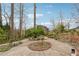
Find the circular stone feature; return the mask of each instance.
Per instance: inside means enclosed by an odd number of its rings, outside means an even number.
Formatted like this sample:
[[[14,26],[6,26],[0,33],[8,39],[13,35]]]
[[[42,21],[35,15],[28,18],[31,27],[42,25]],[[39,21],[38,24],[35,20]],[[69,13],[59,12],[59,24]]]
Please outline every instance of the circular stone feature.
[[[40,51],[49,50],[47,49],[51,48],[51,43],[47,42],[35,42],[30,44],[29,43],[28,48],[34,51]]]

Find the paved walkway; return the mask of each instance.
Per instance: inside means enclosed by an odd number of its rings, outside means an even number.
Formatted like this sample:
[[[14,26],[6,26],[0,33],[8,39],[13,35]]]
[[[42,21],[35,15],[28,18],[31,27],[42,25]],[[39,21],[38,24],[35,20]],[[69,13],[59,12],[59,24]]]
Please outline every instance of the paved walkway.
[[[24,41],[23,39],[23,44],[22,44],[18,46],[14,47],[8,51],[2,53],[1,51],[0,54],[0,55],[5,56],[66,56],[70,55],[71,50],[72,46],[71,46],[66,43],[60,42],[56,40],[48,38],[48,40],[45,40],[51,43],[52,45],[53,46],[49,49],[44,51],[33,51],[31,50],[27,47],[28,45],[29,44],[35,41],[30,41],[26,39]]]

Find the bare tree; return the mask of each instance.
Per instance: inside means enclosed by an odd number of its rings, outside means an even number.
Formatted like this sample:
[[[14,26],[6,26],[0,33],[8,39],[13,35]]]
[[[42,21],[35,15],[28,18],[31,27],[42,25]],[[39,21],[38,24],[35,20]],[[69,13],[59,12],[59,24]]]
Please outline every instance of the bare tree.
[[[22,31],[23,19],[23,9],[24,11],[23,7],[24,8],[23,4],[20,3],[20,26],[19,24],[20,28],[20,36],[22,39]]]
[[[67,23],[68,31],[70,27],[70,22]]]
[[[1,8],[1,2],[0,4],[0,28],[2,25],[2,8],[1,10],[2,6]]]
[[[65,26],[65,28],[66,26],[69,31],[70,27],[71,19],[68,21],[67,22]]]
[[[71,14],[72,16],[76,21],[76,23],[79,23],[79,4],[75,4],[74,7],[75,5],[75,10],[77,11],[75,11]]]
[[[79,15],[79,4],[77,4],[73,5],[75,6],[76,10],[78,13]]]
[[[9,21],[10,17],[6,11],[5,8],[6,5],[4,5],[4,11],[3,9],[4,12],[3,17],[4,17],[6,21],[6,25],[9,25],[8,19]]]
[[[13,41],[14,37],[14,3],[11,3],[11,14],[9,22],[10,24],[10,31],[11,35],[10,33],[10,39],[12,39]]]
[[[61,9],[59,13],[60,20],[60,24],[63,24],[63,21],[62,23],[63,19],[63,13]]]
[[[55,20],[53,19],[49,21],[52,23],[53,27],[54,30],[55,28]]]
[[[36,3],[34,3],[34,28],[36,28]]]

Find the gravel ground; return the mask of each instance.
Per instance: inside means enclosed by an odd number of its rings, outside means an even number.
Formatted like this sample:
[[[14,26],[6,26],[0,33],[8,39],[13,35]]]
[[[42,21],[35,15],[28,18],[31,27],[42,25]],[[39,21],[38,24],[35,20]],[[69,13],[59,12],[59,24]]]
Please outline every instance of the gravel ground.
[[[48,40],[44,40],[51,43],[52,45],[53,46],[49,49],[44,51],[33,51],[31,50],[27,47],[28,45],[29,44],[35,41],[30,41],[26,39],[22,41],[23,43],[22,44],[12,48],[12,49],[9,50],[5,52],[0,52],[0,56],[69,56],[70,55],[72,46],[71,46],[66,43],[61,42],[53,39],[48,38]]]

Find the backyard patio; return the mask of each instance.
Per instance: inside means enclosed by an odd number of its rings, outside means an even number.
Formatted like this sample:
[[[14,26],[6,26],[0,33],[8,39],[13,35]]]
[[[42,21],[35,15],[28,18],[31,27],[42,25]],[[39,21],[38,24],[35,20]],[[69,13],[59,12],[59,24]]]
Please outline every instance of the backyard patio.
[[[60,55],[65,56],[70,56],[71,54],[71,52],[72,46],[71,46],[66,43],[61,42],[50,38],[47,38],[49,39],[44,41],[46,42],[50,42],[52,46],[50,46],[52,47],[47,50],[41,51],[32,51],[32,50],[28,48],[28,45],[32,43],[36,42],[38,41],[30,41],[27,39],[22,40],[22,44],[18,45],[19,46],[14,47],[9,50],[5,52],[0,52],[0,55],[5,56],[62,56]]]

